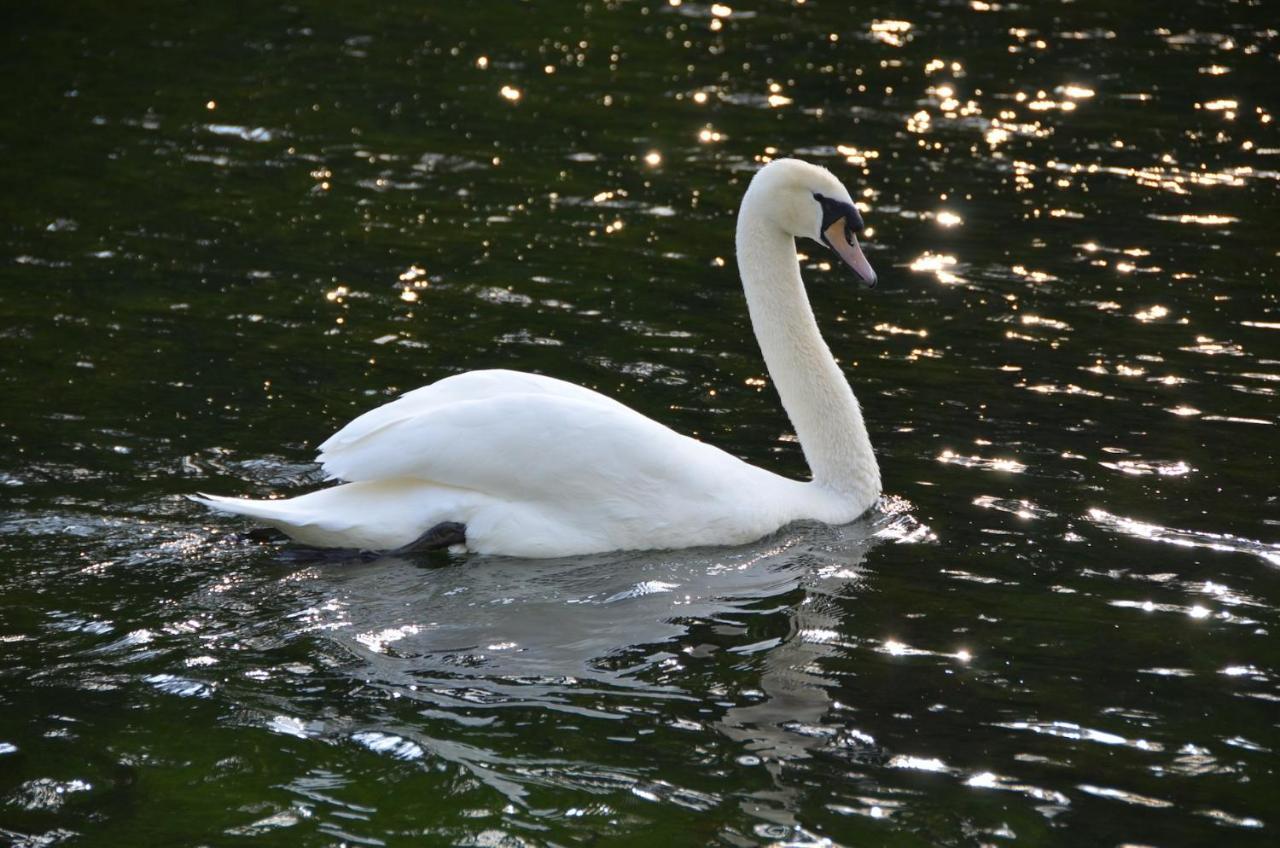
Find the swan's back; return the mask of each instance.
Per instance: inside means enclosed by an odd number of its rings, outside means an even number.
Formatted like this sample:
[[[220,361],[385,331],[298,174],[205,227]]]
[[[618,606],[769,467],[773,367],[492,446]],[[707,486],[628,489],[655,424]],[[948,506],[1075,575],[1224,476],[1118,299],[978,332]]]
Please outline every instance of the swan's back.
[[[627,410],[625,406],[597,392],[557,379],[535,374],[502,369],[490,369],[460,373],[406,393],[395,400],[360,415],[319,446],[321,464],[326,463],[326,454],[337,455],[347,448],[376,435],[378,431],[390,425],[456,403],[517,395],[546,395],[578,399],[585,402]],[[337,474],[329,476],[346,479]]]

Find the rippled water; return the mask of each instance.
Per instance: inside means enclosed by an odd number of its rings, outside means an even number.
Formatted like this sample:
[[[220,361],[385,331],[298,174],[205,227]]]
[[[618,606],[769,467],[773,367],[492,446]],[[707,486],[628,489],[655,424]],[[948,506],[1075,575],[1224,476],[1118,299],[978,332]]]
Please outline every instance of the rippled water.
[[[1262,845],[1276,841],[1280,496],[1276,481],[1280,324],[1276,227],[1280,144],[1271,107],[1278,58],[1276,20],[1260,3],[758,3],[741,6],[654,2],[551,4],[318,3],[124,13],[95,3],[12,10],[3,37],[0,329],[0,835],[14,844],[413,844]],[[404,390],[464,369],[498,366],[535,370],[598,388],[665,422],[788,475],[806,473],[749,331],[732,257],[732,213],[753,168],[786,153],[831,166],[864,202],[881,288],[860,293],[816,246],[802,244],[815,311],[864,404],[889,493],[875,513],[846,528],[796,527],[747,547],[528,562],[458,556],[318,563],[239,536],[245,525],[206,514],[180,497],[195,490],[262,495],[317,485],[313,447],[351,416]]]

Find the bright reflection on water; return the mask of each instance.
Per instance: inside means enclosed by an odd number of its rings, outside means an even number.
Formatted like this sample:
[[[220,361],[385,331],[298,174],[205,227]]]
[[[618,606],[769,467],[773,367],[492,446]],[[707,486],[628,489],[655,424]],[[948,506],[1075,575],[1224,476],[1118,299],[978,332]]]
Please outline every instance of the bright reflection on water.
[[[656,1],[564,4],[303,4],[140,20],[102,9],[54,6],[11,15],[3,54],[15,83],[0,93],[3,183],[0,465],[0,836],[18,845],[174,843],[560,845],[623,840],[695,845],[1274,844],[1280,537],[1276,437],[1280,349],[1275,220],[1280,148],[1272,108],[1278,34],[1261,4],[923,3],[876,8],[799,1],[738,5]],[[816,313],[864,405],[890,493],[874,513],[846,528],[795,527],[746,547],[535,562],[454,558],[306,561],[281,546],[254,544],[178,497],[193,490],[268,495],[319,485],[312,448],[354,413],[464,368],[516,366],[587,384],[752,461],[799,477],[804,461],[751,338],[732,257],[732,213],[752,171],[786,154],[824,163],[846,181],[870,226],[865,243],[882,285],[859,293],[817,245],[799,245]]]

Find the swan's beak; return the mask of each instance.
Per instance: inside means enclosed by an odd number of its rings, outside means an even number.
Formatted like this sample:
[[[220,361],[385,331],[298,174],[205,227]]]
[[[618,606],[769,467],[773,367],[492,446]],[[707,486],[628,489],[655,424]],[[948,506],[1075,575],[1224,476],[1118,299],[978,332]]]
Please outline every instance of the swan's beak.
[[[847,227],[845,221],[842,217],[827,227],[823,234],[824,240],[858,276],[866,287],[874,287],[877,280],[876,275],[865,256],[851,228]]]

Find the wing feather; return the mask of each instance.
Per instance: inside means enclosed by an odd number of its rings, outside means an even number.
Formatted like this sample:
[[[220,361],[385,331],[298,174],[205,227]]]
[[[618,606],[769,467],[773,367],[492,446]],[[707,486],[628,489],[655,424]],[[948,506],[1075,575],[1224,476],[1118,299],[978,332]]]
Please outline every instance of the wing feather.
[[[458,374],[406,393],[395,400],[360,415],[319,446],[320,454],[333,453],[372,436],[385,427],[451,404],[511,395],[545,394],[554,396],[576,398],[585,402],[626,409],[623,405],[594,391],[557,379],[535,374],[501,369],[488,369]]]
[[[571,504],[615,498],[630,501],[669,497],[676,491],[683,500],[718,496],[755,469],[717,448],[681,435],[617,403],[548,392],[505,394],[417,406],[412,415],[395,415],[337,443],[328,442],[320,459],[327,474],[350,482],[414,478],[516,500]]]

